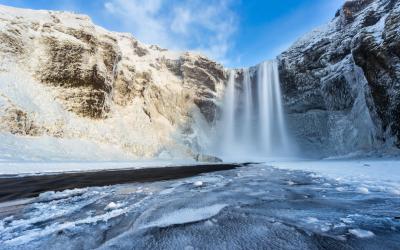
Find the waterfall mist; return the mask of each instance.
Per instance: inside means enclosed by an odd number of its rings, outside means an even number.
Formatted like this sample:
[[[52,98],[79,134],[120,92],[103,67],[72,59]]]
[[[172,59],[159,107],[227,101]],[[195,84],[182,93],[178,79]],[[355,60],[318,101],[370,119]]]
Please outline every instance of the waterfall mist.
[[[277,64],[275,61],[267,61],[258,65],[255,70],[245,69],[242,71],[231,70],[228,82],[226,87],[222,111],[222,117],[217,126],[217,151],[220,156],[227,159],[249,159],[260,158],[283,157],[293,155],[293,151],[287,130],[284,115],[282,103],[279,76]]]

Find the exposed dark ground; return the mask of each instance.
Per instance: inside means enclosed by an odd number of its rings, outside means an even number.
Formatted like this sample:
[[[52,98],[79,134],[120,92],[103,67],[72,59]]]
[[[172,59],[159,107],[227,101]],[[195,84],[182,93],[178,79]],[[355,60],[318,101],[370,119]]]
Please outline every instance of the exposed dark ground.
[[[34,197],[43,192],[50,191],[60,191],[68,189],[80,188],[96,186],[102,186],[138,182],[152,182],[164,180],[171,180],[189,177],[204,173],[234,169],[240,166],[240,164],[206,164],[204,165],[195,165],[172,167],[156,167],[140,169],[126,169],[108,170],[81,172],[65,173],[58,173],[42,175],[28,176],[0,176],[0,202],[8,201],[17,199]]]

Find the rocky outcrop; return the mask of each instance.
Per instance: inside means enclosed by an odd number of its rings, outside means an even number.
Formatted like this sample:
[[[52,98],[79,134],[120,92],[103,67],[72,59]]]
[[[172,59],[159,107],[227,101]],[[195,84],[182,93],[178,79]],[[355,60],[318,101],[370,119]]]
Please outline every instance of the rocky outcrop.
[[[43,135],[85,139],[99,143],[115,145],[137,157],[155,157],[165,151],[170,155],[196,158],[200,147],[193,130],[187,128],[202,119],[206,120],[210,126],[215,119],[218,99],[222,95],[223,84],[226,80],[226,74],[222,66],[200,55],[189,53],[176,53],[162,49],[157,46],[149,46],[142,44],[130,35],[110,32],[94,25],[87,16],[63,12],[26,10],[0,6],[0,55],[2,59],[0,63],[0,105],[5,112],[0,113],[2,131],[20,135],[38,136]]]
[[[343,154],[357,151],[374,150],[393,143],[400,147],[400,77],[400,53],[400,2],[389,0],[356,0],[346,2],[329,24],[308,34],[299,40],[289,49],[281,54],[278,59],[280,64],[280,74],[285,102],[294,132],[301,144],[305,145],[310,151],[323,149],[327,152],[331,152]]]
[[[38,136],[42,134],[42,132],[40,128],[35,125],[33,120],[29,117],[27,113],[21,110],[17,109],[7,108],[8,109],[4,110],[4,114],[0,117],[0,124],[3,128],[8,130],[13,134],[23,135]]]

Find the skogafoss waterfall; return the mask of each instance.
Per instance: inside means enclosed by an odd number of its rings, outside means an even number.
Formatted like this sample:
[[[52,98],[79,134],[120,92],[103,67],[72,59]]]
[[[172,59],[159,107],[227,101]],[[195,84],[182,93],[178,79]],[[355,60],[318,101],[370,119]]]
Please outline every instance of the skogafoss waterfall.
[[[282,157],[292,155],[291,145],[287,131],[285,122],[281,96],[279,77],[277,63],[274,61],[267,61],[260,64],[255,68],[239,70],[231,70],[228,82],[226,87],[222,111],[222,117],[218,125],[218,150],[220,155],[227,158],[268,157]]]

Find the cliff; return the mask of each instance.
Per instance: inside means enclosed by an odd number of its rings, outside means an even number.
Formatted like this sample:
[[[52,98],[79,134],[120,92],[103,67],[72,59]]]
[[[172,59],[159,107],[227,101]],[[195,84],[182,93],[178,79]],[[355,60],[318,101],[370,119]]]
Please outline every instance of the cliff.
[[[400,20],[400,2],[395,0],[355,0],[346,2],[329,24],[313,31],[300,39],[290,48],[278,57],[280,68],[280,75],[284,97],[292,129],[300,144],[312,151],[325,151],[325,154],[345,154],[358,151],[363,152],[380,150],[395,145],[400,146]]]
[[[200,55],[189,53],[176,53],[154,46],[144,45],[128,34],[110,32],[93,24],[89,17],[65,12],[24,10],[0,5],[0,127],[4,143],[13,133],[17,141],[23,136],[31,138],[51,138],[52,144],[47,147],[63,148],[62,140],[80,140],[101,145],[108,145],[130,158],[174,157],[185,158],[199,157],[197,150],[201,147],[198,132],[194,128],[197,123],[204,129],[215,120],[217,107],[216,100],[221,96],[226,74],[222,66]],[[62,151],[55,159],[62,158]]]

